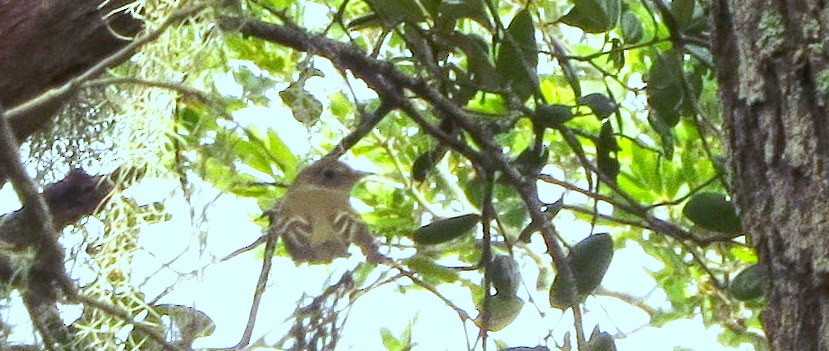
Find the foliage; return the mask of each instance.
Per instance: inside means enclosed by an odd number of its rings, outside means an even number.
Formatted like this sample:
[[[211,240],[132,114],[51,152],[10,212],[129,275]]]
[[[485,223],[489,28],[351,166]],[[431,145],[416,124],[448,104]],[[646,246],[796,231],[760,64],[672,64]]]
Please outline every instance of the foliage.
[[[378,179],[359,186],[353,194],[368,210],[362,215],[396,265],[362,265],[295,312],[298,321],[311,315],[334,316],[309,333],[342,329],[343,304],[353,304],[372,290],[393,282],[400,292],[428,291],[473,331],[461,336],[470,349],[480,345],[564,347],[574,341],[583,350],[594,349],[583,330],[593,330],[606,345],[611,328],[586,325],[582,315],[603,314],[602,304],[616,297],[648,314],[652,327],[700,315],[706,324],[722,326],[720,341],[727,346],[764,343],[758,320],[760,302],[740,301],[727,289],[733,276],[756,261],[727,198],[728,176],[720,161],[723,154],[715,86],[708,44],[707,1],[695,0],[641,2],[629,0],[576,0],[571,3],[470,0],[360,0],[316,1],[256,0],[206,9],[152,44],[164,48],[191,43],[211,49],[193,51],[198,57],[179,67],[157,65],[148,77],[142,63],[171,62],[168,50],[148,48],[139,57],[109,74],[140,78],[134,91],[121,84],[110,87],[129,96],[167,94],[170,128],[153,133],[166,141],[132,148],[149,155],[153,176],[172,178],[181,184],[175,195],[192,202],[198,187],[215,188],[223,195],[252,200],[265,213],[304,164],[342,145],[350,151],[346,158],[371,167]],[[608,232],[613,242],[601,240],[616,251],[639,247],[663,268],[647,271],[658,288],[645,296],[596,287],[606,274],[626,274],[606,267],[614,253],[601,251],[600,267],[584,273],[585,255],[571,263],[577,243]],[[129,287],[122,296],[107,296],[133,314],[152,309],[151,325],[175,311],[208,320],[222,318],[180,306],[158,305],[127,280],[131,267],[101,277],[103,282]],[[519,312],[541,320],[559,307],[574,316],[572,325],[547,324],[548,333],[509,345],[502,340]],[[420,316],[403,330],[377,330],[389,350],[407,350],[418,345],[417,323],[434,323]],[[140,210],[121,216],[113,204],[104,220],[109,230],[131,231],[154,221],[135,222]],[[536,285],[524,280],[520,289],[503,272],[518,275],[516,268],[492,270],[494,257],[505,257],[538,277]],[[136,237],[96,258],[139,250]],[[444,287],[467,290],[467,302],[447,297]],[[560,281],[557,295],[567,303],[548,303],[552,281]],[[198,329],[177,340],[190,342],[209,333]],[[257,123],[244,119],[253,111],[268,111]],[[663,293],[668,305],[642,302]],[[85,313],[78,325],[92,325],[93,315]],[[337,337],[320,337],[314,342],[335,344]],[[128,101],[100,102],[107,106],[130,105]],[[170,87],[150,84],[153,79],[170,81]],[[130,334],[129,345],[139,342],[139,332]],[[107,297],[97,286],[89,294]],[[300,151],[295,143],[313,145]],[[138,163],[132,152],[125,160]],[[287,256],[280,245],[276,256]],[[478,318],[467,313],[477,307]],[[279,271],[270,278],[280,282]]]

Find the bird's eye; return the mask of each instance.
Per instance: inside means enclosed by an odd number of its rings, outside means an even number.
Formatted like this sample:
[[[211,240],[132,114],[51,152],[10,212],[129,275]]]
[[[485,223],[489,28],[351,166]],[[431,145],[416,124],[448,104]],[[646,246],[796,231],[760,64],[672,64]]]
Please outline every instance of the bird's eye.
[[[327,179],[331,179],[335,178],[336,174],[336,173],[334,170],[330,169],[324,169],[322,173],[323,177]]]

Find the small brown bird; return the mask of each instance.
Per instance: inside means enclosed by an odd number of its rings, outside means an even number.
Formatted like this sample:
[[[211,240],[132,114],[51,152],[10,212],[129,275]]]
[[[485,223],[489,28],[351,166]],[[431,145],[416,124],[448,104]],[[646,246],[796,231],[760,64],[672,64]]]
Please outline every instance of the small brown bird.
[[[287,249],[295,262],[322,263],[330,263],[334,258],[346,256],[348,247],[352,241],[358,244],[370,260],[376,262],[380,256],[377,245],[367,227],[358,214],[354,212],[349,203],[350,192],[354,184],[368,173],[356,171],[345,164],[333,158],[324,158],[301,171],[292,185],[288,187],[287,192],[274,206],[269,215],[270,220],[269,235],[276,235],[283,239]]]

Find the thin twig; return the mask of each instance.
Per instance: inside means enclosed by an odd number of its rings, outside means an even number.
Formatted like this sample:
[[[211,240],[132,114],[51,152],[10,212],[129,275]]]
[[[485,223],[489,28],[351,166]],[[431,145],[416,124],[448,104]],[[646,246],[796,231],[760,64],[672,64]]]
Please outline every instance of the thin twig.
[[[642,224],[636,225],[653,231],[679,239],[688,239],[693,237],[687,231],[671,223],[669,223],[655,217],[647,212],[647,209],[640,206],[635,206],[628,204],[621,203],[616,199],[584,189],[564,181],[559,180],[549,175],[540,175],[539,180],[552,184],[564,187],[565,189],[575,191],[586,196],[608,203],[624,211],[643,219],[647,225],[646,227]],[[594,214],[592,210],[588,214]],[[618,221],[614,219],[610,219],[614,221]]]
[[[676,19],[671,11],[665,4],[662,0],[653,0],[653,2],[660,14],[662,18],[662,20],[669,32],[671,39],[675,46],[680,47],[684,46],[684,37],[682,34]]]
[[[171,350],[186,351],[183,347],[169,343],[161,333],[154,327],[134,320],[132,315],[127,311],[120,307],[106,303],[84,295],[78,294],[68,295],[67,299],[71,301],[75,301],[107,313],[108,314],[114,316],[131,325],[136,329],[144,333],[150,338],[162,345],[164,350]]]
[[[586,341],[583,326],[583,318],[581,308],[579,304],[574,304],[572,307],[574,319],[574,328],[575,326],[577,345],[579,350],[585,350],[584,345],[585,347]]]
[[[437,297],[443,301],[444,303],[455,311],[461,321],[464,322],[469,320],[473,320],[465,311],[456,305],[449,299],[436,290],[436,288],[422,280],[416,277],[415,273],[401,267],[402,268],[397,268],[401,276],[404,276],[408,278],[414,283],[430,292]]]
[[[379,122],[390,112],[393,110],[394,106],[384,98],[380,105],[373,111],[370,114],[364,115],[359,124],[350,134],[341,139],[340,143],[330,152],[328,156],[337,157],[341,156],[376,127]]]
[[[211,102],[211,98],[204,93],[196,89],[191,88],[178,83],[159,81],[148,80],[132,77],[109,77],[105,78],[96,79],[81,83],[81,88],[97,87],[121,84],[130,84],[171,90],[194,98],[203,103],[208,104]]]
[[[267,242],[268,235],[263,235],[255,240],[254,242],[236,250],[229,254],[219,260],[219,262],[223,262],[235,257],[241,254],[249,251],[254,249],[263,243]]]
[[[683,202],[690,197],[694,195],[712,183],[720,179],[721,174],[717,174],[717,175],[707,180],[701,184],[697,186],[692,189],[686,194],[676,199],[668,201],[656,203],[647,207],[647,209],[652,209],[657,207],[677,205]]]
[[[233,349],[236,350],[241,350],[249,345],[255,324],[261,299],[264,292],[272,265],[272,262],[278,237],[275,233],[268,233],[267,237],[263,264],[254,294],[249,314],[249,318],[244,331],[238,343]]]
[[[491,230],[490,223],[495,215],[495,211],[493,203],[493,198],[494,176],[492,172],[484,173],[479,170],[479,176],[483,178],[484,182],[484,192],[482,202],[483,208],[481,218],[483,242],[482,249],[481,258],[479,262],[479,266],[484,266],[491,261]],[[484,269],[484,281],[483,288],[484,290],[483,301],[480,313],[481,322],[479,336],[481,338],[483,351],[486,351],[490,316],[492,315],[491,306],[491,298],[490,289],[492,278],[488,269]]]

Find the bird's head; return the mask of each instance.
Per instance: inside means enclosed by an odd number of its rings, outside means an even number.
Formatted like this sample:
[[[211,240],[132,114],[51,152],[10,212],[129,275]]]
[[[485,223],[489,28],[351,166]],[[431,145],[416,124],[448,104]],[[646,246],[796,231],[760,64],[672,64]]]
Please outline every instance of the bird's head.
[[[331,189],[350,190],[354,184],[368,173],[355,170],[338,160],[331,158],[324,158],[307,167],[300,172],[295,180],[295,184],[300,185]]]

